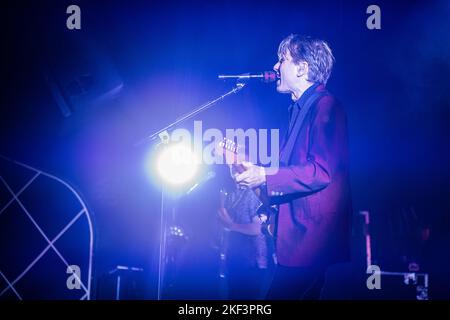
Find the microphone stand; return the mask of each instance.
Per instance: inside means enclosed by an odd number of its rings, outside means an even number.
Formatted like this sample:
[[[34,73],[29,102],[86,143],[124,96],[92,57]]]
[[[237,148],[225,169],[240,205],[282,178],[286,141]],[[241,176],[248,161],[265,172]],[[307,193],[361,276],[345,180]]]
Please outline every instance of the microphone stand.
[[[208,109],[214,105],[219,101],[230,95],[239,91],[245,86],[245,82],[237,82],[235,87],[231,90],[217,98],[213,100],[207,102],[194,109],[194,110],[180,117],[172,123],[155,132],[149,136],[137,142],[135,145],[138,146],[144,143],[154,140],[158,135],[162,141],[162,143],[168,143],[169,141],[168,130],[170,130],[174,127],[183,122]]]
[[[159,137],[161,141],[160,141],[159,145],[167,146],[171,140],[168,131],[170,130],[179,124],[210,108],[218,102],[231,94],[239,92],[245,85],[245,83],[238,81],[233,89],[213,100],[207,102],[194,109],[194,110],[180,117],[172,123],[155,132],[149,136],[137,142],[134,146],[139,146],[147,142],[152,141]],[[158,265],[158,281],[157,300],[162,300],[162,289],[163,289],[166,258],[166,244],[167,222],[165,215],[165,199],[164,184],[161,188],[160,224],[160,241]]]

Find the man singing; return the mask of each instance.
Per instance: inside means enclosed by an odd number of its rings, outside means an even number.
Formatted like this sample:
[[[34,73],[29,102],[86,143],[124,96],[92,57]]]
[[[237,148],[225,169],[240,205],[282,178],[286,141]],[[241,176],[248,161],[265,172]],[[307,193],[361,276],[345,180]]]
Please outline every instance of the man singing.
[[[326,90],[325,86],[330,76],[334,60],[331,50],[325,41],[297,35],[290,35],[281,42],[278,49],[278,62],[273,66],[278,76],[277,92],[290,94],[293,102],[289,109],[290,117],[289,130],[280,152],[280,168],[274,175],[263,168],[249,163],[245,163],[246,171],[234,177],[239,185],[251,188],[260,187],[266,191],[272,203],[279,204],[276,232],[276,252],[278,264],[267,299],[319,299],[327,268],[334,263],[343,262],[349,259],[351,209],[351,202],[349,176],[349,159],[347,129],[345,112],[337,100]]]

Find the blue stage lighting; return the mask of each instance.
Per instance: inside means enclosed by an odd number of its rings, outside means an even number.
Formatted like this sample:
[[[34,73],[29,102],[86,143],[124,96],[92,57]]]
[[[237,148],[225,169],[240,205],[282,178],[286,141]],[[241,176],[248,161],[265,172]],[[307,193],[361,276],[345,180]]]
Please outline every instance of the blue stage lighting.
[[[156,160],[157,172],[164,182],[174,186],[180,186],[192,181],[199,171],[199,161],[192,151],[190,147],[186,145],[178,143],[179,144],[173,144],[166,146],[161,150]]]

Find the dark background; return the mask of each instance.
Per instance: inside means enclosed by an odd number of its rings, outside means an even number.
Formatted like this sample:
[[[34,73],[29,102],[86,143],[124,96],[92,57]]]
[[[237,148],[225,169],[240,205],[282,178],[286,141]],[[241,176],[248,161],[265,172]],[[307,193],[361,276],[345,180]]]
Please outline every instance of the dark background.
[[[70,1],[8,2],[2,5],[1,30],[2,36],[0,138],[0,154],[59,176],[78,190],[90,208],[95,224],[95,281],[119,264],[142,267],[147,272],[144,298],[155,298],[159,237],[159,188],[146,169],[151,143],[136,147],[135,143],[194,107],[231,89],[233,83],[216,80],[219,73],[258,72],[271,69],[277,60],[276,52],[279,42],[290,33],[306,34],[328,40],[337,61],[327,87],[342,101],[347,111],[350,137],[352,191],[355,215],[353,264],[336,271],[338,281],[329,285],[329,296],[336,298],[366,298],[360,210],[370,210],[372,220],[374,262],[391,271],[406,271],[408,262],[419,261],[422,270],[430,273],[430,298],[450,298],[449,274],[450,150],[448,140],[450,133],[450,95],[448,78],[450,67],[450,3],[446,1],[234,1],[196,1],[151,3],[147,1]],[[195,119],[203,121],[203,128],[285,128],[289,97],[277,94],[274,84],[254,83]],[[204,225],[214,214],[214,188],[203,187],[178,206],[180,215],[190,221],[193,232],[202,234]],[[65,118],[43,75],[43,70],[51,70],[52,77],[68,104],[72,114]],[[373,3],[381,7],[381,30],[368,30],[366,8]],[[71,3],[81,7],[81,30],[68,30],[66,9]],[[430,237],[419,246],[414,245],[420,229],[430,229]],[[202,273],[193,268],[189,273],[199,278]],[[355,270],[361,273],[360,283],[352,275]],[[205,297],[193,290],[187,297]],[[192,121],[182,126],[192,131]]]

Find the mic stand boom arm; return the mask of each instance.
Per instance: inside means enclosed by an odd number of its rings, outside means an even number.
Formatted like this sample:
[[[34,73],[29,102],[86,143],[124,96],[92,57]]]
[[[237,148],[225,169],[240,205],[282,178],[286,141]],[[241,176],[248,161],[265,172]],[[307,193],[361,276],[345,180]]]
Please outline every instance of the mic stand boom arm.
[[[154,140],[158,135],[162,139],[161,133],[163,134],[174,127],[183,122],[208,109],[214,105],[219,101],[230,95],[239,91],[245,86],[246,83],[238,82],[234,88],[226,93],[215,99],[207,102],[198,107],[192,111],[180,117],[172,123],[157,131],[152,134],[136,143],[136,146],[138,146],[149,141]]]

